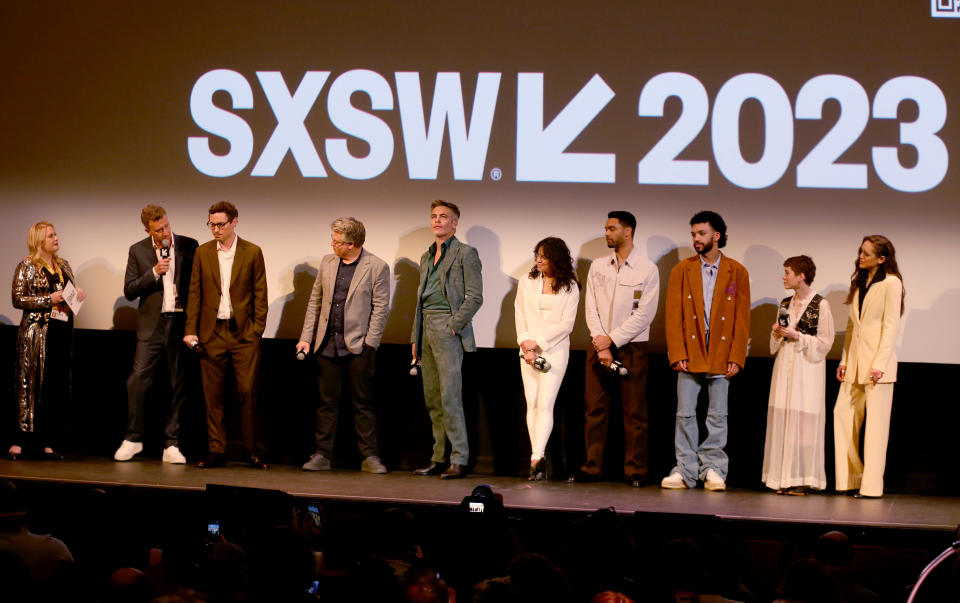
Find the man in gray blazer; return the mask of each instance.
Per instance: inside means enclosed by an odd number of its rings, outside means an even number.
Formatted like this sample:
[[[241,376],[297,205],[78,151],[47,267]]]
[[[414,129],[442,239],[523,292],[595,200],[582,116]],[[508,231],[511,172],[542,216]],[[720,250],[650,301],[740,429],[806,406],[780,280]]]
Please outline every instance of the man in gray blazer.
[[[148,205],[141,211],[141,220],[149,236],[130,246],[124,282],[124,296],[131,301],[139,298],[137,313],[137,344],[133,370],[127,382],[128,400],[128,428],[124,440],[113,456],[116,461],[128,461],[143,450],[146,398],[157,368],[163,359],[167,363],[172,393],[172,398],[165,424],[163,462],[183,465],[186,461],[179,449],[180,412],[186,397],[186,360],[181,340],[184,334],[185,316],[194,255],[199,243],[195,239],[173,234],[164,207]]]
[[[430,222],[435,241],[420,258],[420,277],[416,310],[411,338],[413,358],[421,361],[425,403],[431,420],[434,443],[430,465],[414,470],[415,475],[426,476],[440,474],[443,479],[466,478],[469,450],[462,403],[462,362],[464,352],[477,351],[471,321],[482,304],[481,263],[476,249],[457,240],[455,233],[460,215],[459,207],[450,202],[436,199],[431,206]],[[445,466],[446,439],[451,443],[449,466]]]
[[[373,398],[373,384],[375,353],[381,341],[389,310],[389,268],[384,261],[363,249],[366,230],[360,221],[350,218],[336,218],[331,225],[331,244],[334,253],[323,257],[307,307],[302,332],[296,347],[298,353],[310,353],[312,342],[318,370],[319,405],[316,411],[316,451],[301,468],[310,471],[330,470],[334,446],[342,384],[346,381],[354,407],[354,419],[359,452],[363,458],[360,470],[372,473],[387,473],[386,469],[377,455]]]

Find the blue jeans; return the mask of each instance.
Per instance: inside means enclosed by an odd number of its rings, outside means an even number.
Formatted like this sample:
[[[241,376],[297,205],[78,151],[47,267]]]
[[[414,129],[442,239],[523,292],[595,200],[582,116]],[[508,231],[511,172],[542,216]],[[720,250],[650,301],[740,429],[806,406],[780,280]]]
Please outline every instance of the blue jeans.
[[[728,471],[729,460],[723,449],[727,440],[727,425],[729,377],[717,377],[709,378],[707,374],[678,372],[675,447],[677,465],[671,472],[679,472],[688,487],[695,487],[698,478],[703,479],[709,469],[714,469],[725,481]],[[708,389],[709,401],[706,422],[708,435],[700,444],[696,411],[698,396],[705,381]]]

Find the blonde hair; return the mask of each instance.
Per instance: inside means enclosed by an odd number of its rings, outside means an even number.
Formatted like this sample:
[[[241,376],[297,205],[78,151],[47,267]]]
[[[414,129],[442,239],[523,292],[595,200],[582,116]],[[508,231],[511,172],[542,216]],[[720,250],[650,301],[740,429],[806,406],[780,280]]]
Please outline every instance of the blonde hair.
[[[29,254],[34,257],[39,257],[43,246],[43,242],[46,237],[46,228],[54,228],[53,224],[45,221],[41,221],[32,225],[28,231],[27,241]],[[56,252],[52,255],[56,260]]]

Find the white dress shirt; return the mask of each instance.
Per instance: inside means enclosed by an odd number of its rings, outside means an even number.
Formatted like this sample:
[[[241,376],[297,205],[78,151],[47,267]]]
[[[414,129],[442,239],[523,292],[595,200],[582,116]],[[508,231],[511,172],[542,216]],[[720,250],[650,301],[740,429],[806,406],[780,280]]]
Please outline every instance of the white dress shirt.
[[[231,275],[238,237],[234,235],[232,245],[229,249],[218,242],[217,247],[221,281],[221,296],[217,316],[218,319],[230,319],[233,315],[232,304],[230,296],[230,289]]]
[[[617,347],[630,342],[644,342],[649,340],[650,325],[656,313],[659,295],[659,274],[655,265],[641,256],[636,246],[619,267],[615,253],[594,260],[590,267],[586,285],[585,318],[592,337],[603,335],[609,336]]]
[[[162,280],[163,292],[163,296],[161,312],[166,313],[177,311],[177,294],[174,280],[175,270],[174,238],[171,235],[169,249],[169,268],[167,272],[160,277],[154,269],[153,273],[156,278]],[[154,243],[155,252],[159,262],[162,259],[161,248]]]

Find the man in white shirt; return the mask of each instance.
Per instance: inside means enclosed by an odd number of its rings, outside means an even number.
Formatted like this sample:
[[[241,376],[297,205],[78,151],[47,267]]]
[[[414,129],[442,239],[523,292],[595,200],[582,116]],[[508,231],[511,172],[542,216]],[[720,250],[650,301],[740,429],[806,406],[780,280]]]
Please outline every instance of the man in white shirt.
[[[610,404],[613,396],[619,396],[622,402],[625,439],[624,478],[635,487],[643,485],[647,472],[647,414],[646,391],[648,359],[647,354],[650,326],[656,313],[659,293],[659,275],[655,265],[640,255],[633,242],[636,225],[636,218],[627,211],[610,211],[605,227],[606,244],[614,253],[594,260],[589,270],[585,291],[585,318],[593,341],[587,352],[585,387],[585,436],[586,460],[570,481],[594,481],[602,478]],[[610,369],[615,360],[628,370],[628,375],[624,376]]]
[[[148,237],[130,246],[124,282],[124,295],[129,300],[139,299],[137,314],[137,344],[133,370],[127,381],[128,403],[128,427],[124,440],[113,457],[118,461],[128,461],[143,450],[146,397],[157,369],[165,359],[170,379],[172,398],[165,425],[163,462],[181,464],[187,461],[179,449],[180,411],[186,398],[186,359],[181,341],[184,334],[185,316],[193,260],[198,243],[192,238],[173,234],[165,209],[152,204],[142,208],[141,219]]]

